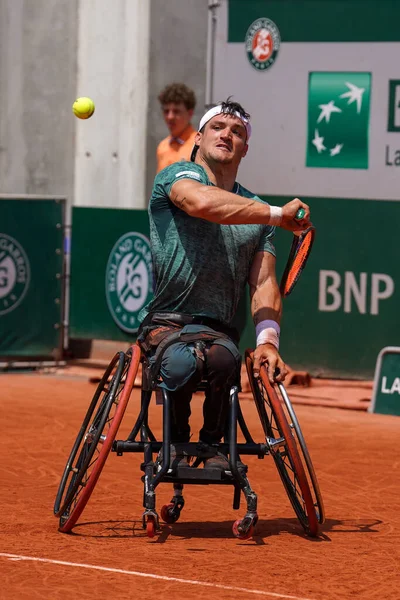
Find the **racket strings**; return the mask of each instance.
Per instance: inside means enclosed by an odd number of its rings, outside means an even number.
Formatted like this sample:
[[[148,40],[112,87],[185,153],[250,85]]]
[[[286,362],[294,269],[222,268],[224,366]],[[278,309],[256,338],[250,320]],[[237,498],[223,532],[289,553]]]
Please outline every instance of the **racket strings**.
[[[308,257],[310,253],[313,241],[313,232],[309,231],[305,236],[299,243],[298,247],[295,253],[292,264],[289,270],[286,282],[284,288],[284,294],[288,294],[293,288],[300,274],[306,263]]]

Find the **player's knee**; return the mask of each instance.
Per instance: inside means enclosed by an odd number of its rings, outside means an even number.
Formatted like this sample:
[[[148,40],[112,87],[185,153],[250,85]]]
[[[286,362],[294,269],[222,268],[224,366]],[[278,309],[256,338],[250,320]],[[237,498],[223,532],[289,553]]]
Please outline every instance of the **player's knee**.
[[[167,348],[164,353],[161,364],[160,372],[163,383],[160,385],[170,391],[174,391],[186,384],[196,371],[197,365],[196,357],[191,349],[187,344],[181,343],[176,343]]]
[[[219,375],[220,378],[228,383],[232,382],[237,378],[238,370],[240,370],[240,363],[237,356],[236,358],[229,349],[224,346],[215,343],[209,350],[207,354],[207,364],[208,370]]]

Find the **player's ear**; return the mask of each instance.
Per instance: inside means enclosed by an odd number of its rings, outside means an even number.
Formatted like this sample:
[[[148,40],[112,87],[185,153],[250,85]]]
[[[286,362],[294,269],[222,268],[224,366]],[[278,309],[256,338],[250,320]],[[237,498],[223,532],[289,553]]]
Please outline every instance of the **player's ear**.
[[[200,142],[202,138],[202,134],[200,132],[196,132],[195,141],[195,145],[200,145]]]
[[[242,158],[244,158],[246,155],[248,151],[248,144],[246,143],[243,150],[242,154]]]

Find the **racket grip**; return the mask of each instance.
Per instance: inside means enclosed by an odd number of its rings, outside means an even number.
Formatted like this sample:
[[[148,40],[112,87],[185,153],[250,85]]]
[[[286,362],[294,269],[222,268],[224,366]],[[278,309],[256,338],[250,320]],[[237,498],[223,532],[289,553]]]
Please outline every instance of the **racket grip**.
[[[297,220],[302,220],[305,214],[305,210],[304,208],[300,208],[297,212],[295,218]]]

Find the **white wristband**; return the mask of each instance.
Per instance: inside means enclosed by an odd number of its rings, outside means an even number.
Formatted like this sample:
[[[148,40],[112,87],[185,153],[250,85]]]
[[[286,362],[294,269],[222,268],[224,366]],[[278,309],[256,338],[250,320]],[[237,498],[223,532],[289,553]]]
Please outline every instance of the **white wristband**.
[[[269,206],[270,210],[270,215],[269,224],[274,226],[278,226],[281,224],[282,218],[282,208],[277,206]]]
[[[272,344],[277,349],[279,349],[279,345],[280,327],[278,323],[272,320],[264,320],[256,325],[256,342],[257,346],[268,343]]]

